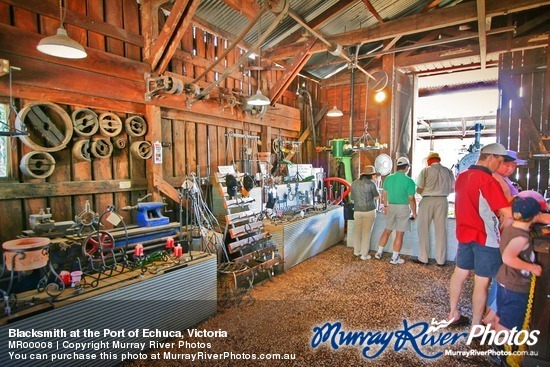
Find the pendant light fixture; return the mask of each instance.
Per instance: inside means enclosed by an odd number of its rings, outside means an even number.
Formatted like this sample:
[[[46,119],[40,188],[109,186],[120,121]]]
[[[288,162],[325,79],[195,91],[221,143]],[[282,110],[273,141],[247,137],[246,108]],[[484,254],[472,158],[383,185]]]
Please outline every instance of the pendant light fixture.
[[[331,117],[339,117],[343,116],[343,112],[339,110],[335,105],[331,110],[327,112],[326,116]]]
[[[257,92],[247,100],[247,104],[253,106],[266,106],[271,104],[271,102],[261,91],[261,44],[258,44],[258,85]],[[258,40],[260,39],[261,29],[261,15],[259,19]]]
[[[69,37],[63,26],[64,19],[63,12],[62,0],[59,1],[60,17],[60,26],[57,30],[56,35],[43,38],[37,46],[37,50],[48,55],[62,58],[75,59],[81,59],[87,57],[87,53],[82,45]]]

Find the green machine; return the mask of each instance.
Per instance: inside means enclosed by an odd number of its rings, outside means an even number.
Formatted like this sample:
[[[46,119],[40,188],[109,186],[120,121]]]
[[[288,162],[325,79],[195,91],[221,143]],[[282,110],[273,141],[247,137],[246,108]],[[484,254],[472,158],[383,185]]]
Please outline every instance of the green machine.
[[[335,159],[344,164],[344,170],[345,180],[349,182],[349,183],[353,182],[351,163],[352,155],[353,151],[350,147],[348,139],[333,139],[332,142],[332,154]]]

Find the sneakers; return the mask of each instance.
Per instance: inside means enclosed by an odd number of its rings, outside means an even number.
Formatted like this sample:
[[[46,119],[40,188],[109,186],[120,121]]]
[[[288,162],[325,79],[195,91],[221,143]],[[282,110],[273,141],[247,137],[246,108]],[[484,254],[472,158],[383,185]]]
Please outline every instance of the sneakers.
[[[354,253],[354,256],[361,256],[361,254],[359,253]]]
[[[381,260],[382,255],[383,254],[378,252],[375,254],[375,258],[379,260],[380,258]]]
[[[361,256],[360,259],[363,260],[367,260],[371,259],[371,256],[369,255],[365,255],[367,256]]]
[[[393,258],[390,260],[390,264],[392,264],[396,265],[405,263],[405,260],[399,257],[395,258]]]

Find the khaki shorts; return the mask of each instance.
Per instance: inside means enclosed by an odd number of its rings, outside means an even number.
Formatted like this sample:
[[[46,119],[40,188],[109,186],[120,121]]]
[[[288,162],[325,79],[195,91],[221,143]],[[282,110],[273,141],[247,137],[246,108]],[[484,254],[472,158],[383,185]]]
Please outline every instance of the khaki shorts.
[[[394,230],[398,231],[403,232],[411,231],[410,209],[408,204],[389,204],[386,215],[386,229]]]

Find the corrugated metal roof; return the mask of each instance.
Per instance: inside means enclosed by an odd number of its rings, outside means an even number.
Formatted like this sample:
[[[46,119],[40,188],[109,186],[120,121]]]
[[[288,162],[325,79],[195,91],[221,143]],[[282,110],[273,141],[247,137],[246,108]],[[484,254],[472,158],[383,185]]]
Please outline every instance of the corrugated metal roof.
[[[203,0],[198,7],[195,16],[216,27],[228,33],[237,36],[251,21],[239,12],[219,0]],[[328,36],[339,34],[362,28],[373,26],[379,22],[363,2],[358,0],[346,9],[341,11],[317,30],[322,34]],[[419,13],[432,3],[432,0],[399,0],[395,1],[381,0],[370,0],[373,7],[383,20],[388,21]],[[309,22],[336,4],[339,0],[288,0],[290,9]],[[289,16],[285,16],[262,45],[262,49],[273,47],[293,33],[302,30],[302,26]],[[340,69],[344,63],[334,64],[327,64],[327,56],[324,52],[312,56],[306,65],[319,65],[319,67],[308,71],[313,75],[322,79],[333,74],[335,70]],[[246,44],[253,45],[272,23],[277,16],[269,11],[261,17],[261,31],[260,24],[256,24],[243,39]],[[451,6],[463,0],[442,0],[437,7],[444,7]],[[369,50],[361,48],[360,55]],[[260,7],[266,0],[259,0]],[[370,45],[370,50],[375,46]]]

